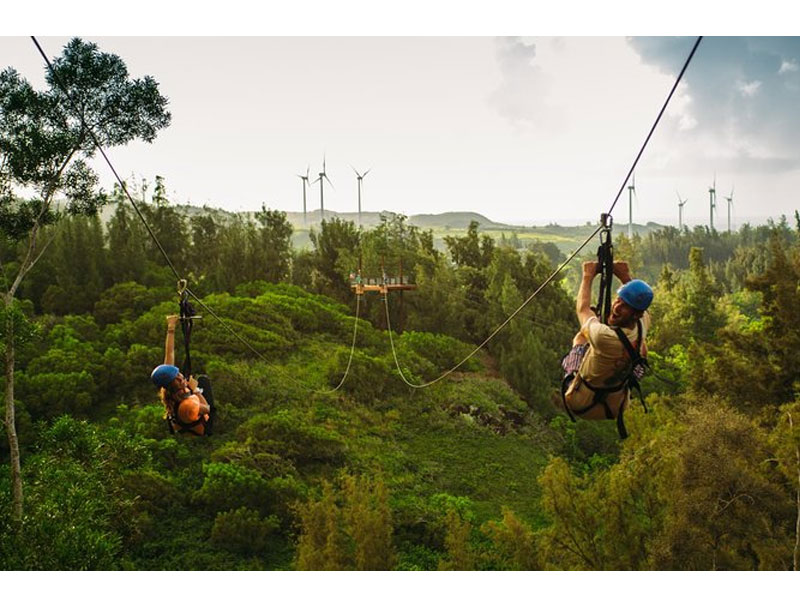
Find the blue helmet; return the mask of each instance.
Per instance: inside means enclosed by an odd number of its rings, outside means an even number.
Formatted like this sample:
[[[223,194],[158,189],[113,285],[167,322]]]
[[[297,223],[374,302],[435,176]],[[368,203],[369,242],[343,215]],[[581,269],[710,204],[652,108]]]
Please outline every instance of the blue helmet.
[[[151,379],[157,387],[167,388],[180,371],[176,366],[172,365],[162,364],[154,369],[151,375]]]
[[[626,304],[639,311],[645,311],[650,305],[653,299],[653,289],[645,282],[638,279],[633,279],[628,282],[618,289],[618,295]]]

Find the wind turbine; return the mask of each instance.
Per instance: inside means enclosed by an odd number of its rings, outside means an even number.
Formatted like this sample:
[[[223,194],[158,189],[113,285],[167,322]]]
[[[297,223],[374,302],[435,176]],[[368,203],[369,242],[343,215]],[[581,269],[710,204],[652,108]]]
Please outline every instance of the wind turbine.
[[[307,223],[307,212],[306,191],[306,187],[310,186],[309,181],[309,176],[310,166],[307,166],[306,176],[300,175],[296,175],[302,180],[303,190],[303,217],[304,225],[308,224]]]
[[[729,234],[731,230],[731,207],[733,200],[734,187],[732,185],[732,189],[729,197],[725,197],[726,200],[728,204],[727,218],[728,232]]]
[[[358,189],[358,223],[359,229],[361,226],[361,201],[362,185],[362,181],[370,171],[372,169],[369,169],[362,174],[360,174],[351,164],[351,167],[355,173],[357,177]]]
[[[323,168],[319,175],[318,179],[313,182],[312,181],[312,185],[318,182],[320,183],[320,198],[321,216],[321,220],[324,220],[324,196],[323,192],[324,186],[324,181],[322,180],[327,180],[333,189],[335,189],[332,183],[328,177],[326,173],[326,160],[323,156]]]
[[[676,190],[676,192],[679,202],[678,207],[679,205],[679,231],[683,231],[682,216],[683,207],[688,201],[688,199],[682,200],[678,192]]]
[[[627,187],[629,194],[629,213],[628,236],[629,240],[632,240],[633,235],[632,224],[632,215],[633,199],[633,195],[635,192],[635,173],[633,173],[631,184]]]
[[[716,207],[716,176],[714,175],[713,186],[709,188],[710,208],[710,231],[714,231],[714,225],[713,221],[714,215],[714,211]]]

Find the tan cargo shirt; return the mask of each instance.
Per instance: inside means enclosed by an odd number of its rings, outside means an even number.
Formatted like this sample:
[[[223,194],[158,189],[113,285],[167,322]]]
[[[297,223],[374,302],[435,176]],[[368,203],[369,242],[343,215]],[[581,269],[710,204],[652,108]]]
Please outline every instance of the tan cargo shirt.
[[[622,384],[630,369],[630,357],[612,327],[601,323],[597,317],[590,317],[582,327],[582,331],[589,343],[589,347],[578,371],[578,375],[571,384],[565,395],[570,411],[578,411],[591,405],[595,394],[582,381],[588,381],[593,387],[613,387]],[[624,389],[610,394],[606,398],[613,415],[617,415],[620,405],[628,400],[629,391]],[[581,416],[588,419],[601,419],[606,418],[603,407],[599,405]],[[637,328],[635,324],[631,329],[621,329],[633,346],[637,349]],[[642,327],[642,343],[650,326],[650,315],[646,311],[641,319]]]

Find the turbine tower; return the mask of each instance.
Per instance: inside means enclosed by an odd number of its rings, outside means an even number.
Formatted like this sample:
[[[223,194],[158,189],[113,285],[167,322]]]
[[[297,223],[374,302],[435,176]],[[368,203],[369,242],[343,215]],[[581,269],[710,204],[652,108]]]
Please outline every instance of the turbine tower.
[[[714,211],[716,207],[716,176],[714,175],[713,186],[709,188],[710,208],[710,231],[714,231],[714,221],[713,223],[714,215]]]
[[[732,232],[731,231],[731,207],[733,200],[734,188],[733,186],[729,197],[725,197],[728,205],[727,208],[728,209],[727,214],[727,219],[728,233]]]
[[[362,174],[360,174],[351,164],[351,167],[355,173],[357,177],[358,191],[358,225],[361,229],[361,205],[362,185],[362,181],[370,171],[372,169],[369,169]]]
[[[302,180],[303,190],[303,219],[304,225],[307,225],[307,210],[306,193],[306,189],[310,186],[309,181],[309,176],[310,166],[307,166],[306,176],[300,175],[296,175]]]
[[[313,182],[312,181],[312,185],[318,182],[320,183],[320,199],[321,221],[324,220],[324,195],[323,191],[324,187],[324,181],[322,180],[327,180],[331,187],[335,189],[332,183],[328,177],[326,173],[326,160],[324,155],[323,160],[323,168],[319,175],[318,179]]]
[[[678,198],[679,204],[678,202],[679,210],[679,231],[683,231],[682,215],[683,207],[689,199],[682,200],[678,192],[676,191]]]
[[[628,236],[629,240],[632,240],[633,235],[632,222],[632,216],[633,196],[635,192],[635,173],[633,173],[632,178],[631,185],[628,186],[629,198],[629,213]]]

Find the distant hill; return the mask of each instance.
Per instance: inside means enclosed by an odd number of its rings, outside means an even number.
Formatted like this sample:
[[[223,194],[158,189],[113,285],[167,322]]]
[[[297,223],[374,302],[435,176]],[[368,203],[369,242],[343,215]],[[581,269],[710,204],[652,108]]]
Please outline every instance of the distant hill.
[[[423,230],[433,230],[435,246],[440,249],[444,248],[444,236],[457,234],[467,229],[471,221],[479,222],[480,232],[496,238],[515,236],[523,246],[533,241],[556,243],[561,251],[569,251],[576,242],[582,240],[595,229],[597,223],[587,223],[580,225],[563,226],[554,223],[542,226],[511,225],[493,221],[478,213],[472,212],[447,212],[438,214],[421,214],[408,217],[409,223]],[[304,220],[303,212],[286,212],[287,219],[294,228],[293,245],[298,248],[304,248],[310,245],[309,232],[311,228],[319,228],[322,219],[320,209],[307,212]],[[210,214],[221,223],[236,217],[237,213],[214,207],[186,205],[174,205],[178,210],[188,217],[204,214]],[[387,211],[361,213],[361,225],[368,229],[379,225],[382,216],[391,217],[394,213]],[[337,218],[357,223],[359,214],[351,212],[340,212],[325,210],[325,219]],[[633,224],[634,233],[644,236],[649,232],[665,227],[657,223],[649,222],[645,225]],[[101,220],[106,224],[116,209],[116,202],[105,206],[101,214]],[[627,233],[627,224],[618,224],[615,229],[616,234]],[[252,218],[255,212],[242,212],[238,214],[245,218]]]
[[[412,215],[409,219],[410,223],[416,226],[424,229],[431,228],[437,228],[466,229],[472,220],[478,222],[479,226],[484,229],[493,228],[508,228],[512,226],[492,221],[479,213],[471,212],[448,212],[439,214],[428,214]]]

